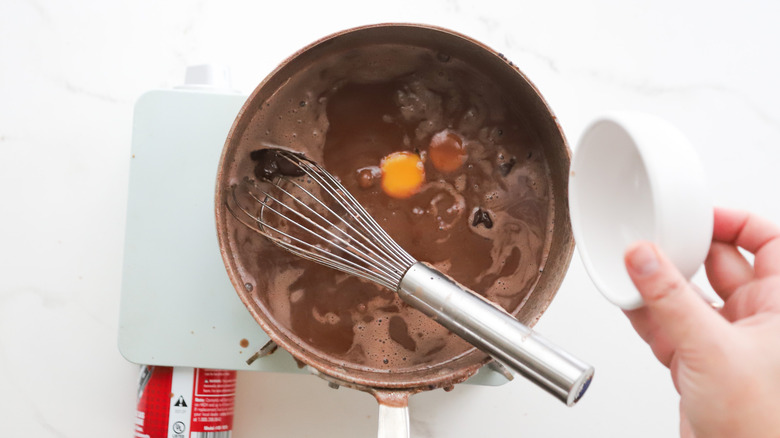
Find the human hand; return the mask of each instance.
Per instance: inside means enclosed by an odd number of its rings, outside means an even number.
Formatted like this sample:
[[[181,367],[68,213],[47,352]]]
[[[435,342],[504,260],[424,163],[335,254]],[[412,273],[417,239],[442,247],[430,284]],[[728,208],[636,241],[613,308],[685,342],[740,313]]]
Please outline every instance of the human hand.
[[[637,332],[650,346],[657,359],[670,369],[673,381],[680,396],[680,436],[704,438],[780,437],[780,227],[749,213],[720,209],[715,209],[713,242],[705,263],[708,278],[713,288],[724,301],[723,309],[715,310],[698,295],[668,259],[650,242],[638,242],[628,248],[625,255],[626,268],[646,303],[642,308],[625,312]],[[738,252],[737,246],[755,254],[753,266]]]

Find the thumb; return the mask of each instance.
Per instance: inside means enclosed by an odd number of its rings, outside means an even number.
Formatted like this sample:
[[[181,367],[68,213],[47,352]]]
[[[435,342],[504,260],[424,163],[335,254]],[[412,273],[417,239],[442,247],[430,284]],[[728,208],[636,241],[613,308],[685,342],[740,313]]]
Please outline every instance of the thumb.
[[[629,247],[625,254],[625,262],[629,275],[643,298],[648,313],[658,326],[659,332],[663,334],[674,349],[685,345],[708,343],[717,339],[715,335],[727,325],[726,321],[705,302],[691,287],[674,265],[651,242],[637,242]]]

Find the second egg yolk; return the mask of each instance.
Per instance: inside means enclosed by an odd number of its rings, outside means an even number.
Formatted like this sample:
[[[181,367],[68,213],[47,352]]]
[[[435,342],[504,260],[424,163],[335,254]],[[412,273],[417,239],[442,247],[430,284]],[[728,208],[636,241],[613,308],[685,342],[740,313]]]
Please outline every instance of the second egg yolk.
[[[419,155],[411,152],[401,151],[403,152],[395,152],[384,157],[381,161],[380,166],[382,174],[382,188],[385,193],[393,198],[402,199],[408,198],[418,192],[425,179],[425,175],[423,163]]]
[[[463,139],[457,134],[451,131],[445,130],[434,135],[431,140],[429,148],[429,155],[435,168],[444,172],[452,172],[456,170],[466,161],[467,157],[466,151],[463,143]]]

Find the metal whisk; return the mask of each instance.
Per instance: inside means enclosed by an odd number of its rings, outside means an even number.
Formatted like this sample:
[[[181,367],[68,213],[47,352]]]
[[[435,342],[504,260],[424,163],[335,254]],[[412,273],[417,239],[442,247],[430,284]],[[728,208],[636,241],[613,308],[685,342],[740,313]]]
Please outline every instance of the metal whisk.
[[[526,377],[570,406],[584,394],[593,376],[593,368],[546,340],[499,307],[465,288],[431,267],[414,259],[389,236],[337,179],[315,162],[300,154],[281,149],[271,149],[277,160],[264,181],[245,180],[233,186],[226,207],[237,220],[291,253],[341,271],[366,279],[395,291],[406,302],[509,368]]]

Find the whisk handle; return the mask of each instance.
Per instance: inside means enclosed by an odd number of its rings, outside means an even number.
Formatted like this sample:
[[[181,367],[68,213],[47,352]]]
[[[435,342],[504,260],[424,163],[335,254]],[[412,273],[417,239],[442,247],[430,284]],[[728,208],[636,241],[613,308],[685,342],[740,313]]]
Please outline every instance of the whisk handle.
[[[586,391],[593,376],[594,368],[571,355],[533,331],[501,308],[456,283],[452,279],[422,263],[416,263],[406,273],[399,284],[398,293],[401,298],[471,344],[490,355],[496,360],[530,380],[570,406],[576,403]]]

